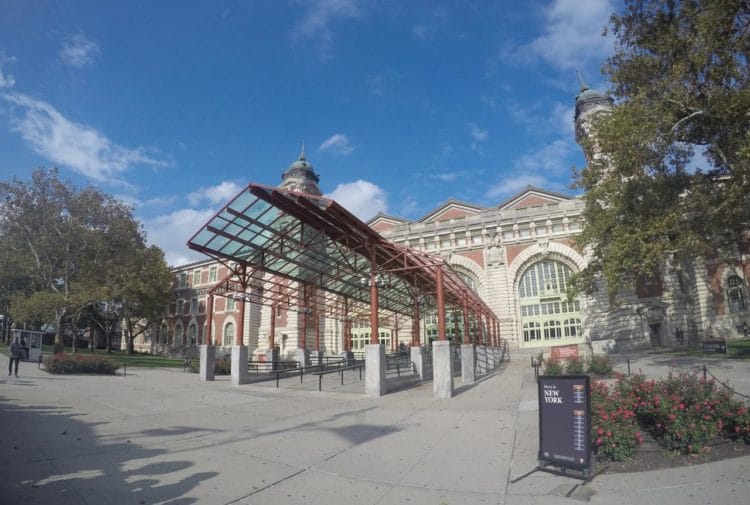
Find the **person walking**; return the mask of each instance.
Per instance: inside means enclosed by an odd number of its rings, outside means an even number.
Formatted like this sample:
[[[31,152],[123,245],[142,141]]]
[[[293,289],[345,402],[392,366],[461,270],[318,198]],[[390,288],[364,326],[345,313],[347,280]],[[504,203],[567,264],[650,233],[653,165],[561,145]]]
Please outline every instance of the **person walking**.
[[[19,342],[17,335],[10,345],[9,351],[10,349],[9,371],[8,375],[11,376],[14,360],[15,362],[15,376],[18,377],[18,368],[22,353],[21,346]]]

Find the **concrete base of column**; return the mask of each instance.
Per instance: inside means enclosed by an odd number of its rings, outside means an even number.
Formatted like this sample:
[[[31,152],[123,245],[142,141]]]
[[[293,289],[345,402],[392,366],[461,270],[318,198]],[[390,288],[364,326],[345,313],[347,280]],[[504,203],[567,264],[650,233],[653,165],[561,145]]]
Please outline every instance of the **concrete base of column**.
[[[371,344],[366,345],[365,364],[366,377],[365,392],[368,396],[382,396],[386,393],[385,378],[385,349],[378,344]]]
[[[323,354],[322,352],[314,350],[310,352],[310,364],[313,366],[317,366],[321,364],[322,362],[322,358]]]
[[[433,389],[435,398],[444,399],[452,398],[454,386],[453,375],[454,367],[451,352],[450,342],[446,340],[437,340],[432,343],[433,369]]]
[[[475,365],[476,365],[475,359],[474,344],[463,344],[461,347],[461,371],[463,384],[473,384],[476,379]]]
[[[276,346],[266,350],[266,361],[274,363],[271,368],[275,370],[277,366],[275,363],[279,361],[280,355],[280,351],[278,346]]]
[[[214,381],[215,371],[216,350],[215,346],[205,345],[200,345],[200,357],[199,370],[200,378],[204,381]]]
[[[354,355],[352,351],[342,351],[340,355],[340,357],[344,359],[346,364],[346,365],[350,365],[354,364]]]
[[[502,363],[501,358],[501,351],[499,347],[493,347],[493,350],[495,367],[498,367]]]
[[[307,349],[299,348],[297,350],[297,360],[299,363],[301,367],[305,367],[309,366],[310,362],[309,357],[309,352]]]
[[[425,381],[424,372],[424,366],[422,348],[418,346],[412,346],[411,349],[411,361],[414,367],[415,372],[419,377],[421,381]]]
[[[492,370],[496,367],[494,347],[487,347],[487,354],[488,370]]]
[[[249,348],[246,346],[239,346],[235,345],[231,347],[231,383],[234,385],[240,385],[248,383],[248,364]]]
[[[487,350],[486,346],[480,344],[476,346],[476,358],[477,362],[476,365],[477,375],[483,375],[487,373]]]

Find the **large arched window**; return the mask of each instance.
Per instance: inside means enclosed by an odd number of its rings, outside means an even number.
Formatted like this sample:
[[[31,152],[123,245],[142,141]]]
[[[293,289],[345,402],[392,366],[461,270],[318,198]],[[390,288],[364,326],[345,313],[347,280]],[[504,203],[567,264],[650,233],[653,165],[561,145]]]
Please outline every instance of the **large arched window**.
[[[177,345],[185,345],[185,342],[183,340],[183,328],[181,324],[179,324],[175,326],[174,340]]]
[[[190,345],[194,345],[196,344],[197,334],[197,325],[193,323],[189,325],[188,331],[189,343]]]
[[[518,283],[518,294],[520,305],[523,338],[522,345],[526,346],[555,345],[581,342],[582,338],[580,304],[579,300],[568,300],[566,293],[569,278],[574,274],[566,264],[555,260],[542,260],[531,265],[521,276]]]
[[[233,345],[235,338],[235,328],[234,323],[228,322],[224,328],[223,335],[223,346],[229,346]]]
[[[727,299],[729,311],[730,313],[734,313],[746,310],[744,283],[740,277],[736,275],[732,275],[727,280]]]

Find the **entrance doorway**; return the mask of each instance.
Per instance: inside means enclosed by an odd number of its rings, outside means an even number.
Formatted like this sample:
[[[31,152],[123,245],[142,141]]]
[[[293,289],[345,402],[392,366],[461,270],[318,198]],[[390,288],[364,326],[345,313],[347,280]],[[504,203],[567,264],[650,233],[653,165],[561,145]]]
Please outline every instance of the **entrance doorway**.
[[[662,327],[661,323],[653,323],[649,324],[650,334],[650,344],[652,348],[659,347],[662,345],[661,341],[661,337]]]

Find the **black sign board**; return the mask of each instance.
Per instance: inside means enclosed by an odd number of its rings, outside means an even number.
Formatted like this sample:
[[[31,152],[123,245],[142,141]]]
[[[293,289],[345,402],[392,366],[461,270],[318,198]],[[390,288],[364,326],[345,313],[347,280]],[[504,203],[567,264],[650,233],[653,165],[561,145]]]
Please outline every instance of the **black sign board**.
[[[539,447],[538,460],[543,463],[581,471],[588,475],[591,469],[591,414],[589,380],[589,376],[539,376],[538,381],[539,407]]]
[[[702,341],[702,347],[704,353],[722,353],[726,354],[727,352],[726,340],[721,340],[718,339],[714,340],[706,340]]]

